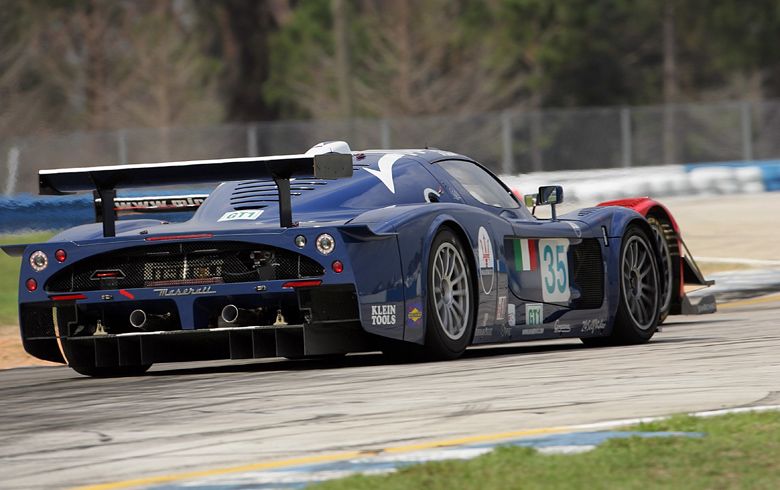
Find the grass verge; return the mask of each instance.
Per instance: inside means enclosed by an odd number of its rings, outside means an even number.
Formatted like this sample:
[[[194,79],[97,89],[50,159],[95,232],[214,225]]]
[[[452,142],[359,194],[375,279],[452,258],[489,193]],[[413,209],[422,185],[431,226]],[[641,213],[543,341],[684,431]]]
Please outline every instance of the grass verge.
[[[11,257],[0,251],[0,328],[11,325],[16,326],[18,321],[17,303],[18,297],[18,290],[20,263],[20,257]],[[51,233],[32,233],[21,235],[4,235],[0,236],[0,244],[35,243],[43,242],[49,239],[53,234]]]
[[[635,489],[664,488],[704,489],[725,488],[775,489],[780,485],[780,412],[766,412],[727,415],[709,418],[682,416],[633,428],[642,431],[673,431],[700,432],[707,435],[702,438],[674,437],[612,439],[589,452],[573,455],[542,455],[530,448],[502,447],[488,454],[471,460],[430,463],[408,467],[388,476],[354,476],[309,487],[318,490],[399,489],[486,489],[542,488],[569,489],[598,488]]]

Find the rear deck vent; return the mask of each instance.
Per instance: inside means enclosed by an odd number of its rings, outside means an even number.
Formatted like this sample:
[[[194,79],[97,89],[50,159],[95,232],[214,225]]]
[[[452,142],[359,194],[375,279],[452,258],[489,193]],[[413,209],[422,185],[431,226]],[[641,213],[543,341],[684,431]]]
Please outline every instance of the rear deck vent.
[[[279,194],[275,183],[271,180],[257,180],[255,181],[245,181],[237,184],[230,198],[230,205],[234,210],[260,209],[268,206],[277,203],[279,199]],[[305,179],[299,180],[293,179],[291,182],[291,194],[292,198],[299,196],[304,192],[313,190],[326,184],[325,180],[315,179]]]

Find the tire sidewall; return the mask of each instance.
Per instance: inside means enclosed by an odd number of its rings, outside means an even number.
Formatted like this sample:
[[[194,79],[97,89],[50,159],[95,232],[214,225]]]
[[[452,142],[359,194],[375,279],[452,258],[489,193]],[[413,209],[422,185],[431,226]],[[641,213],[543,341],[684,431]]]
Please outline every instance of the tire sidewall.
[[[469,257],[461,242],[452,230],[447,227],[443,227],[437,233],[431,245],[426,272],[427,297],[426,302],[427,313],[426,318],[426,329],[425,342],[426,350],[435,357],[448,358],[459,357],[470,343],[473,336],[475,314],[477,304],[475,300],[474,277]],[[466,330],[459,339],[454,340],[445,334],[437,315],[433,290],[433,273],[435,257],[440,246],[446,242],[452,244],[461,256],[466,273],[470,296],[469,318]]]
[[[615,321],[615,336],[628,343],[646,342],[653,336],[657,329],[660,317],[661,295],[659,288],[660,276],[657,257],[658,253],[655,244],[645,231],[637,225],[631,225],[624,234],[621,246],[619,260],[619,303]],[[652,272],[655,276],[656,292],[656,306],[653,320],[648,329],[641,329],[630,313],[624,288],[623,267],[627,244],[630,238],[635,236],[639,237],[651,252],[649,255],[652,262]]]
[[[662,277],[661,261],[666,261],[669,268],[669,273],[671,277],[670,283],[663,288],[668,287],[668,291],[664,290],[664,294],[669,296],[669,301],[665,308],[661,309],[658,322],[659,324],[663,322],[669,314],[676,297],[679,296],[679,276],[675,272],[675,258],[671,252],[671,245],[666,236],[663,226],[663,222],[661,218],[653,217],[649,217],[648,222],[653,230],[653,233],[658,233],[664,245],[663,248],[657,250],[657,265],[659,284],[666,281],[667,277]],[[659,297],[659,308],[663,306],[663,299]]]

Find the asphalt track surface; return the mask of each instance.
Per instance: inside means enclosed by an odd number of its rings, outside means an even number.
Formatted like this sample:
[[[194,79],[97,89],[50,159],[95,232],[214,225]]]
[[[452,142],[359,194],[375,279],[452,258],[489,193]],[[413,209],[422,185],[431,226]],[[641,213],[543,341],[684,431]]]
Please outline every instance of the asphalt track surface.
[[[703,410],[780,403],[780,295],[727,305],[717,314],[698,317],[674,317],[648,345],[591,349],[575,341],[538,342],[471,349],[461,361],[388,366],[380,355],[355,355],[336,362],[268,361],[156,365],[146,377],[108,380],[83,378],[65,367],[20,368],[0,372],[0,488],[19,489],[68,487],[316,455],[342,451],[369,450],[465,436]]]

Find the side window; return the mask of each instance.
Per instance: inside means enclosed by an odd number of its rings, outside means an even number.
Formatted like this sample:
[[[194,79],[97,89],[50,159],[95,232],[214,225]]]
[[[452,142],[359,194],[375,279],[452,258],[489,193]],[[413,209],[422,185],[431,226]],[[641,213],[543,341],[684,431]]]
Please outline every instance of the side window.
[[[458,181],[470,194],[475,199],[484,204],[496,207],[515,209],[519,207],[518,202],[509,195],[509,191],[504,187],[491,175],[481,167],[471,162],[451,160],[438,163],[443,169]]]

